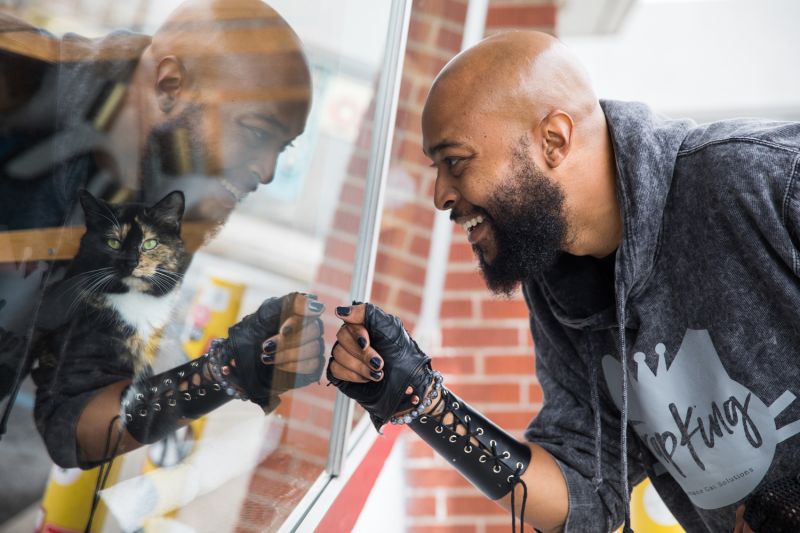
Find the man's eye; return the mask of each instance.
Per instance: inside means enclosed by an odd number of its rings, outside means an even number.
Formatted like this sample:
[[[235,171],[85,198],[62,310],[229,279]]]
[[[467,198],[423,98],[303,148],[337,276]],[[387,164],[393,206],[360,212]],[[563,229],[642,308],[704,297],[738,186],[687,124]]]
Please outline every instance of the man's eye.
[[[460,160],[460,158],[454,157],[447,157],[443,159],[443,160],[448,168],[453,168]]]
[[[254,140],[262,143],[268,141],[271,137],[271,133],[264,129],[244,124],[242,125],[251,137]]]
[[[106,242],[107,245],[111,248],[115,250],[119,250],[121,247],[121,243],[118,239],[112,238],[108,238]]]
[[[145,240],[142,244],[142,249],[146,251],[152,250],[153,249],[158,245],[158,241],[155,239],[147,239],[149,240]]]

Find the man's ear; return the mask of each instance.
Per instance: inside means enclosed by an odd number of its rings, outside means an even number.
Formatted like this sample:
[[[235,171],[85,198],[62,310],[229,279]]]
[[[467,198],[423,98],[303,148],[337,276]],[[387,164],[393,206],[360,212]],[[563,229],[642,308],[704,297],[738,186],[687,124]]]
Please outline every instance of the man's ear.
[[[550,168],[554,168],[560,165],[567,156],[570,150],[574,123],[570,115],[563,111],[559,110],[555,110],[548,114],[541,122],[539,126],[539,131],[544,160]]]
[[[176,105],[187,82],[187,75],[186,70],[181,61],[174,55],[164,57],[159,61],[156,72],[156,82],[155,87],[157,100],[160,110],[165,113],[170,113]]]

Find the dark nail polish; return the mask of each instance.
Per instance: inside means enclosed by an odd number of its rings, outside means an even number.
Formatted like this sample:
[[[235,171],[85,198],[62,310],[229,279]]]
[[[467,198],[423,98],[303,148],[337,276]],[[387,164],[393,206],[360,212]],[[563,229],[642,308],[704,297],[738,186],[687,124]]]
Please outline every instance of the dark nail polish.
[[[271,340],[267,340],[262,346],[262,351],[266,354],[270,354],[275,352],[277,347],[275,341]]]
[[[338,306],[336,310],[337,314],[341,316],[346,316],[350,315],[351,311],[351,307],[347,306]]]
[[[366,338],[360,336],[357,338],[357,342],[359,346],[362,350],[367,346],[367,342]]]
[[[381,378],[383,374],[382,371],[370,371],[370,375],[376,380]]]
[[[319,299],[317,295],[312,293],[309,293],[305,295],[307,299],[315,300]]]
[[[381,365],[381,361],[379,357],[375,356],[376,357],[371,358],[369,362],[372,367],[377,370],[380,366]]]
[[[324,304],[321,303],[316,301],[312,301],[308,303],[308,305],[309,309],[316,312],[316,311],[320,311],[324,309]]]
[[[261,361],[265,364],[269,364],[273,362],[274,360],[274,356],[275,355],[271,354],[262,353],[260,356]]]

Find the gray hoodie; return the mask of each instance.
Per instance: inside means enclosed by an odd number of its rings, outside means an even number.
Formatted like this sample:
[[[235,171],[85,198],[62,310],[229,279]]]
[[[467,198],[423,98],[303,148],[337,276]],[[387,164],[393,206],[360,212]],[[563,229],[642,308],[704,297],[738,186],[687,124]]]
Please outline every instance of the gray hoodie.
[[[648,475],[663,500],[687,531],[733,531],[735,508],[762,484],[800,471],[800,363],[800,124],[738,120],[703,125],[661,118],[641,104],[603,101],[616,158],[618,194],[624,226],[622,241],[614,257],[602,260],[562,254],[554,268],[523,284],[536,348],[537,375],[544,392],[544,407],[525,433],[527,438],[548,450],[557,459],[570,489],[566,531],[613,531],[625,518],[629,489]]]

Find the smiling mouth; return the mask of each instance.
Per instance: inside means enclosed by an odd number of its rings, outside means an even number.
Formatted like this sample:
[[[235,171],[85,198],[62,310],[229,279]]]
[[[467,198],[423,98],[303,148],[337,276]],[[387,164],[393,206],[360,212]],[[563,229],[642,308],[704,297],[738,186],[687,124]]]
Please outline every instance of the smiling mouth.
[[[225,190],[231,194],[236,202],[240,202],[252,191],[244,191],[240,188],[232,183],[228,179],[223,178],[219,181]]]
[[[486,219],[483,215],[477,215],[472,218],[462,223],[461,222],[461,226],[468,235],[480,224]]]

